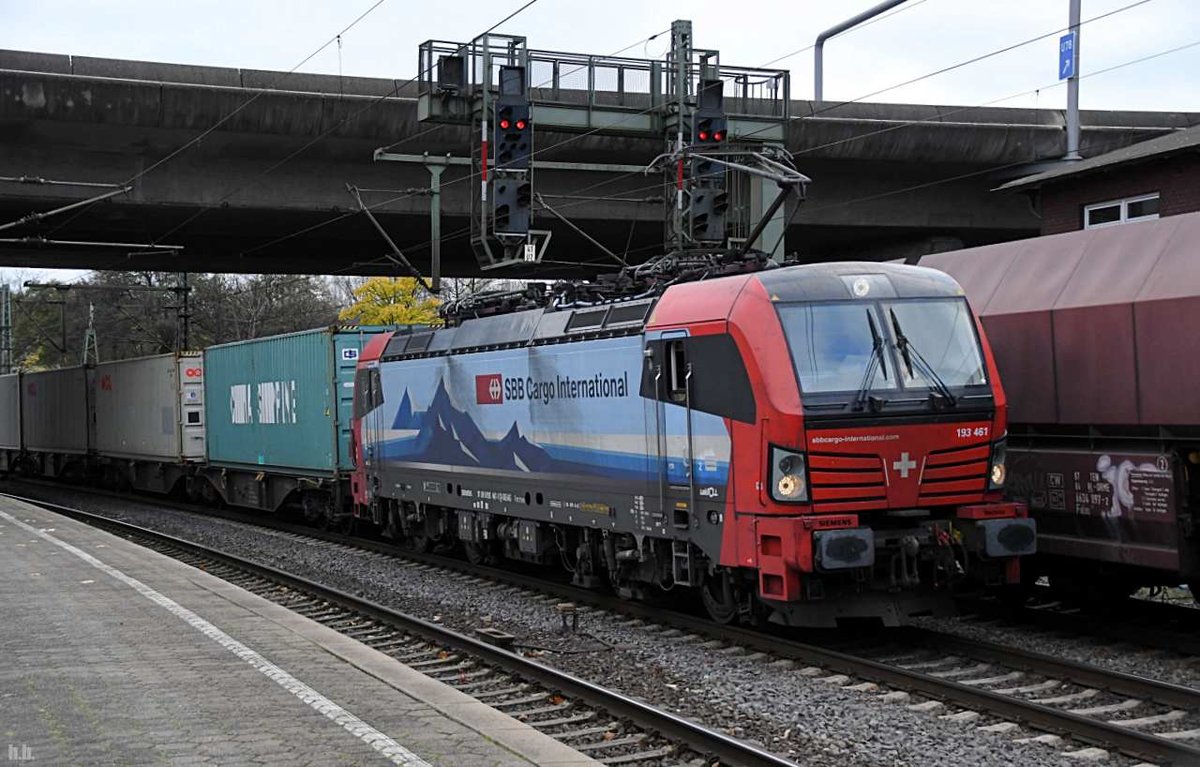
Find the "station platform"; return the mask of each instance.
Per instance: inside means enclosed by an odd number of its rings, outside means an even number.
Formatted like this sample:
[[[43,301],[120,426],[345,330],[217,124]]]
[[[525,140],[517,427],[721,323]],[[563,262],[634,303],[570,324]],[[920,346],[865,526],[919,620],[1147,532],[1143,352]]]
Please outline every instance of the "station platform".
[[[525,767],[529,765],[578,766],[599,764],[532,728],[343,635],[215,577],[85,524],[0,496],[0,760],[31,765],[368,765]]]

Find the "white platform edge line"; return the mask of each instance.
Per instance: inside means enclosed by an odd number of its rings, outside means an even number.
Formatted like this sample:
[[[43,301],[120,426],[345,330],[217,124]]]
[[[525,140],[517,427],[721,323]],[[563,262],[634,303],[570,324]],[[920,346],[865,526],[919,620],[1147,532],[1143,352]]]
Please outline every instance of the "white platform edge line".
[[[128,585],[139,593],[166,609],[219,644],[302,701],[372,747],[395,764],[404,767],[433,767],[430,764],[394,740],[357,717],[198,615],[143,583],[80,549],[16,518],[0,509],[0,517],[41,538],[71,553],[115,579]]]

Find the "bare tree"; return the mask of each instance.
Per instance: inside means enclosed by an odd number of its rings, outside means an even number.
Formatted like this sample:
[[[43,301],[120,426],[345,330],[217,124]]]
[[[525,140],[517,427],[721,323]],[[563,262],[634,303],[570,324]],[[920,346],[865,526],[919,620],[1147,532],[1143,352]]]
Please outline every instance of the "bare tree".
[[[94,308],[94,322],[100,359],[118,359],[172,351],[182,347],[185,316],[189,327],[188,346],[196,350],[212,344],[300,330],[336,323],[340,300],[332,284],[320,276],[270,275],[235,276],[219,274],[189,275],[186,301],[178,274],[153,272],[96,272],[67,286],[36,288],[17,287],[14,291],[14,359],[42,367],[79,364],[91,304]]]

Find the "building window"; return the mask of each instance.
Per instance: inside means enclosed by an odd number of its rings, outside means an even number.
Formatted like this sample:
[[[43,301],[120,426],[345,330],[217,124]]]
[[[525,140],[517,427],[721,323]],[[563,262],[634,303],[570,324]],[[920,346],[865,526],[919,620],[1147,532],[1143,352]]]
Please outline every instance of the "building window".
[[[1155,219],[1159,218],[1159,193],[1084,206],[1084,228],[1088,229],[1137,221]]]

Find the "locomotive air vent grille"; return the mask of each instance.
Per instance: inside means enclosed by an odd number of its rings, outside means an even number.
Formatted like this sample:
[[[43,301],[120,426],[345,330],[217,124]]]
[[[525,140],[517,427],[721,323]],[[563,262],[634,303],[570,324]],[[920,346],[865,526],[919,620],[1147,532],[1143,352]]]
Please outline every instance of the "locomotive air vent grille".
[[[984,489],[989,468],[990,445],[985,444],[931,453],[928,457],[921,477],[920,496],[921,501],[944,501],[963,495],[978,496]]]
[[[886,499],[886,483],[882,461],[878,456],[848,455],[828,453],[811,453],[809,457],[809,479],[812,489],[812,499],[815,504],[831,504],[856,503]]]
[[[608,307],[598,309],[580,310],[573,313],[566,327],[566,331],[572,331],[596,328],[601,326],[608,311]]]
[[[605,323],[605,327],[634,322],[642,323],[650,306],[650,303],[641,303],[639,304],[633,304],[617,305],[613,306]]]

